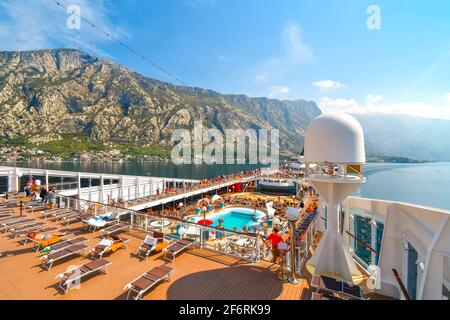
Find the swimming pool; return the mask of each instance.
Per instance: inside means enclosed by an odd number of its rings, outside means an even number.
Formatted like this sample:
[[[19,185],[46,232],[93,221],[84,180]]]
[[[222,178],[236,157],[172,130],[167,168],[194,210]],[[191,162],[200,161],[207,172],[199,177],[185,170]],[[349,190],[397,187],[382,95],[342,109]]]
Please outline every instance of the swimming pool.
[[[256,210],[248,208],[231,207],[233,208],[226,208],[222,211],[207,216],[207,219],[211,220],[215,223],[211,226],[218,227],[220,218],[224,221],[222,225],[224,228],[233,231],[236,226],[238,232],[243,231],[244,225],[248,229],[261,224],[263,217],[267,215],[260,210]],[[202,219],[202,217],[198,218],[194,218],[196,222]],[[253,220],[253,216],[257,217]]]

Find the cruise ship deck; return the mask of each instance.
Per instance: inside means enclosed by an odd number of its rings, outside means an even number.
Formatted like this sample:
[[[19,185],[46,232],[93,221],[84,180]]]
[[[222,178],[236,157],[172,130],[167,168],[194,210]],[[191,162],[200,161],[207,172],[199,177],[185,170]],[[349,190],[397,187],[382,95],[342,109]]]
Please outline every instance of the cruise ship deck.
[[[169,279],[159,282],[141,297],[150,300],[275,300],[306,300],[329,299],[329,288],[318,288],[308,265],[322,241],[327,229],[326,205],[316,195],[314,190],[301,188],[304,179],[290,175],[291,181],[300,184],[296,197],[261,194],[254,189],[257,180],[266,175],[276,179],[289,177],[280,167],[263,175],[239,174],[221,181],[189,181],[192,187],[170,189],[165,183],[159,186],[163,192],[158,194],[153,187],[151,194],[140,194],[136,189],[144,189],[141,177],[116,177],[118,184],[83,187],[81,183],[72,183],[57,195],[57,207],[50,209],[38,201],[23,202],[20,193],[7,193],[0,198],[0,224],[21,215],[41,225],[36,231],[49,228],[54,232],[68,234],[70,239],[85,238],[84,250],[57,261],[49,271],[44,268],[42,257],[46,254],[35,251],[31,241],[24,245],[20,243],[27,236],[26,231],[13,239],[11,230],[2,226],[0,236],[0,299],[109,300],[128,298],[128,285],[153,268],[163,265],[173,269]],[[343,292],[333,292],[333,298],[348,299],[442,299],[449,295],[446,290],[450,276],[448,243],[450,215],[447,211],[388,201],[349,197],[341,204],[343,245],[347,248],[363,280],[358,282],[357,288],[361,289],[357,296],[348,295]],[[271,202],[287,228],[286,210],[304,200],[304,205],[296,222],[295,269],[296,285],[280,280],[280,265],[272,263],[271,253],[252,231],[220,230],[214,227],[201,226],[191,222],[191,218],[199,217],[197,199],[220,194],[225,200],[225,208],[240,206],[252,208],[268,213],[266,205]],[[103,228],[91,230],[83,215],[98,217],[106,213],[114,215],[111,226],[126,225],[117,235],[127,240],[125,248],[103,257],[107,260],[106,273],[99,271],[82,278],[79,285],[66,292],[60,288],[58,275],[90,262],[89,252],[106,236]],[[181,233],[180,228],[193,229],[186,237],[195,240],[195,246],[181,252],[172,260],[165,259],[165,252],[152,254],[144,261],[136,255],[146,237],[160,231],[170,238],[170,244],[177,241]],[[124,181],[138,182],[137,186],[127,187],[135,192],[128,194],[128,201],[147,209],[138,211],[126,203],[116,206],[107,203],[108,195],[122,194]],[[39,176],[42,172],[27,173],[27,169],[2,167],[10,186],[32,176]],[[90,176],[105,179],[104,175],[47,171],[47,180],[52,184],[52,176],[77,177]],[[370,287],[365,281],[370,277],[374,266],[378,267],[377,288]],[[285,277],[292,275],[288,269],[292,265],[288,254],[282,264]],[[58,207],[72,219],[59,219],[53,211]],[[259,234],[270,232],[271,228],[266,225],[259,230]],[[88,199],[103,199],[103,203]],[[290,233],[283,227],[286,236]]]
[[[175,269],[169,281],[161,284],[143,297],[149,300],[182,300],[186,299],[199,300],[216,300],[227,299],[250,300],[269,300],[276,299],[289,300],[310,299],[311,295],[307,279],[302,279],[299,286],[281,282],[277,277],[278,267],[269,262],[263,261],[253,263],[206,249],[196,249],[187,251],[176,258],[174,263],[166,263],[162,253],[150,256],[145,262],[136,257],[136,251],[145,237],[144,233],[138,230],[132,230],[120,235],[130,240],[125,248],[105,258],[112,263],[107,269],[107,274],[97,274],[83,280],[79,289],[71,290],[65,295],[58,288],[58,281],[55,276],[66,271],[71,266],[84,264],[90,260],[82,256],[78,256],[61,261],[48,271],[42,268],[42,254],[36,253],[32,244],[20,245],[18,239],[12,239],[6,234],[0,234],[0,280],[1,286],[0,299],[79,300],[106,300],[125,299],[127,293],[123,288],[131,281],[152,268],[161,265],[167,265]],[[84,230],[81,223],[75,223],[68,228],[60,229],[88,239],[87,245],[90,249],[98,243],[101,232],[90,233]],[[40,218],[41,212],[32,213],[26,212],[27,216]],[[47,225],[61,227],[56,222]]]

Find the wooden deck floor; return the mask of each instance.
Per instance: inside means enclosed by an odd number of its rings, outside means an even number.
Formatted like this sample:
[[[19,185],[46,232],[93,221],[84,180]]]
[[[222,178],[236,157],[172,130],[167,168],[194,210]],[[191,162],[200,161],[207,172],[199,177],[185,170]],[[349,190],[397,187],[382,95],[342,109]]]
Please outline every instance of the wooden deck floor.
[[[104,300],[125,299],[127,293],[123,289],[125,285],[143,273],[156,266],[166,264],[161,254],[152,256],[146,261],[141,261],[135,257],[134,253],[142,241],[139,234],[132,233],[123,235],[130,239],[127,249],[121,250],[106,258],[113,263],[108,268],[108,274],[96,274],[82,282],[80,289],[72,289],[64,296],[57,288],[58,280],[54,278],[60,273],[66,271],[68,267],[86,263],[89,259],[79,256],[57,264],[49,271],[42,270],[41,254],[33,252],[31,243],[23,246],[5,234],[0,234],[0,299],[7,300],[21,299],[88,300]],[[145,295],[145,299],[162,300],[179,300],[183,299],[202,300],[211,300],[234,299],[239,300],[310,299],[310,291],[306,280],[302,279],[296,286],[278,280],[275,266],[266,262],[255,264],[249,264],[232,257],[201,249],[195,249],[178,256],[173,264],[167,264],[175,269],[171,281],[163,283]],[[89,239],[88,246],[93,247],[99,242],[100,232],[86,233],[80,223],[69,226],[70,231]],[[62,227],[58,224],[49,223],[50,226]],[[32,215],[37,216],[39,212]]]

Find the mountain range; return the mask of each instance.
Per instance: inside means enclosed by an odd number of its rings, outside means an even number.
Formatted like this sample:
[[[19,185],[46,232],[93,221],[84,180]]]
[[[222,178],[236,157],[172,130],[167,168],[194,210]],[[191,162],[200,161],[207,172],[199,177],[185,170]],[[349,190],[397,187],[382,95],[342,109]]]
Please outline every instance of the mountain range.
[[[220,130],[241,128],[268,129],[274,128],[280,130],[280,146],[285,151],[301,151],[305,129],[311,120],[321,113],[316,103],[302,100],[285,101],[263,98],[252,98],[242,95],[224,95],[211,90],[191,87],[178,86],[145,77],[118,64],[97,58],[84,52],[68,49],[58,49],[21,52],[0,52],[0,111],[3,115],[0,121],[0,136],[6,139],[25,138],[32,142],[41,143],[54,139],[60,139],[63,134],[81,135],[100,142],[130,143],[165,146],[169,144],[174,129],[193,128],[194,120],[201,120],[205,128],[216,128]]]
[[[303,147],[303,138],[308,124],[322,112],[313,101],[299,100],[292,101],[263,98],[255,98],[242,95],[221,94],[213,90],[175,85],[146,77],[114,62],[100,59],[82,51],[71,49],[51,49],[45,50],[18,52],[0,52],[0,139],[4,141],[19,139],[33,145],[40,145],[53,141],[59,141],[68,136],[76,138],[81,137],[100,143],[118,144],[123,143],[150,146],[169,147],[172,134],[175,129],[192,129],[195,120],[201,120],[205,128],[230,129],[261,129],[279,129],[282,154],[287,155],[299,154]],[[450,133],[450,121],[373,114],[364,115],[355,115],[362,125],[366,134],[367,153],[371,155],[402,156],[426,160],[450,160],[450,145],[447,138]]]
[[[377,113],[371,113],[367,114],[352,114],[361,124],[365,132],[366,148],[366,154],[374,156],[394,156],[405,157],[418,160],[439,161],[450,161],[450,121],[441,119],[431,119],[406,115],[396,115]]]

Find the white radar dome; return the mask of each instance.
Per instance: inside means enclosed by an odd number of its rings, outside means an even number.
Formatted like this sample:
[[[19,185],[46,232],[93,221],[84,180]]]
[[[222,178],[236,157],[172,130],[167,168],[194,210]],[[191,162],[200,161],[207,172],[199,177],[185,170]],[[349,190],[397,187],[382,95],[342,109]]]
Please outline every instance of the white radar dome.
[[[366,162],[365,154],[364,135],[363,130],[359,122],[353,117],[345,113],[335,112],[332,112],[321,115],[312,121],[307,130],[305,137],[304,160],[305,163],[323,163],[328,162],[337,163],[362,164]]]

